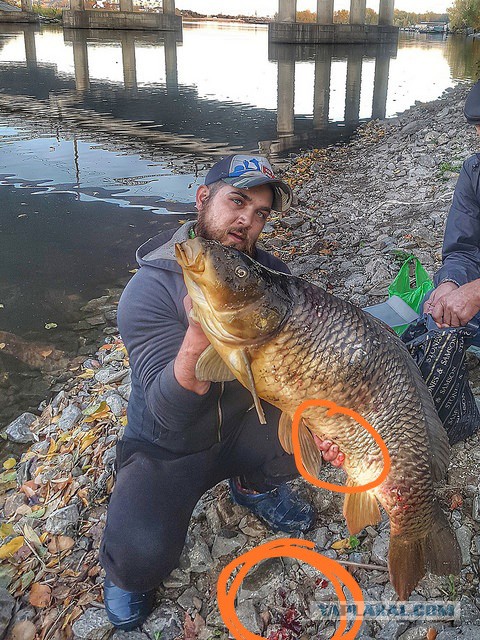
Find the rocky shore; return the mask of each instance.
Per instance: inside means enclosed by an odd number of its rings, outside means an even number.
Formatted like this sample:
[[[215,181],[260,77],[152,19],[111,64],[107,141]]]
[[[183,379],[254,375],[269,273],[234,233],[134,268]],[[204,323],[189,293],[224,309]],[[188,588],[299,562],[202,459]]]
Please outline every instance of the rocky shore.
[[[7,428],[9,439],[31,443],[27,453],[7,461],[0,476],[0,634],[11,640],[59,640],[73,637],[78,640],[100,640],[111,635],[116,640],[228,639],[217,605],[216,582],[220,571],[231,559],[274,537],[256,518],[230,502],[224,482],[205,495],[196,508],[180,565],[159,588],[157,608],[140,630],[127,633],[112,630],[102,606],[102,573],[96,559],[109,495],[112,489],[115,444],[123,429],[130,388],[128,358],[118,334],[110,327],[105,342],[94,355],[73,366],[67,383],[41,411],[41,415],[24,414]],[[461,164],[476,149],[477,141],[472,127],[466,127],[462,112],[467,86],[458,86],[433,103],[419,104],[396,118],[363,126],[350,144],[308,152],[293,159],[283,173],[295,188],[296,204],[288,216],[275,218],[269,222],[262,240],[265,247],[289,263],[292,271],[363,307],[386,299],[387,288],[406,255],[414,252],[431,274],[439,265],[444,224]],[[412,595],[411,602],[452,601],[460,604],[460,613],[455,621],[364,620],[359,637],[363,640],[450,640],[454,638],[477,639],[480,633],[479,561],[480,557],[480,485],[477,471],[480,458],[480,438],[476,436],[454,447],[448,477],[437,490],[462,549],[463,567],[460,577],[426,577]],[[332,585],[308,566],[287,558],[267,560],[250,571],[238,594],[237,609],[240,619],[250,630],[271,640],[330,638],[337,627],[321,613],[321,604],[336,600]],[[366,529],[357,537],[349,537],[341,511],[341,497],[297,481],[298,487],[316,504],[318,517],[315,529],[306,536],[322,554],[348,564],[367,601],[386,602],[397,600],[386,571],[388,523]],[[475,393],[480,398],[480,367],[474,355],[469,360],[471,383]],[[339,473],[325,466],[324,473],[331,480]]]

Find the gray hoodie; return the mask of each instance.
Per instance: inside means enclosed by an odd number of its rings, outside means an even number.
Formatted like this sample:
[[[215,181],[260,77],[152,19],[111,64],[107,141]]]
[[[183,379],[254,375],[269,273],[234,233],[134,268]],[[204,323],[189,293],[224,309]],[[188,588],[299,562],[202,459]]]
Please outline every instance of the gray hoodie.
[[[174,233],[170,230],[149,240],[137,250],[137,261],[141,267],[128,284],[121,297],[118,310],[118,325],[130,358],[132,373],[132,388],[128,408],[128,424],[125,431],[125,438],[147,441],[178,454],[187,454],[206,449],[222,439],[222,426],[231,420],[240,420],[252,404],[252,395],[238,382],[212,383],[208,392],[201,396],[182,387],[174,377],[173,364],[189,325],[183,302],[187,293],[181,269],[175,259],[174,245],[187,239],[193,221],[182,226]],[[285,273],[289,270],[282,261],[257,248],[255,259],[265,266]]]

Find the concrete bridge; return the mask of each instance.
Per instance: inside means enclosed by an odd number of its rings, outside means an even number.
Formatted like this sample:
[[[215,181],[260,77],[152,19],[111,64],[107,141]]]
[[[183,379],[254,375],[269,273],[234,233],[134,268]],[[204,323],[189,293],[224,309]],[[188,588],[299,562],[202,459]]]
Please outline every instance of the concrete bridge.
[[[398,38],[398,28],[393,26],[394,12],[394,0],[380,0],[378,25],[366,25],[366,0],[350,0],[350,24],[334,24],[334,0],[317,0],[317,23],[296,23],[297,0],[279,0],[279,8],[276,21],[269,24],[269,38],[271,42],[282,43],[320,43],[324,44],[331,43],[377,43],[392,42]]]
[[[0,0],[0,23],[34,23],[39,21],[38,15],[33,12],[32,4],[32,0],[21,0],[21,8],[6,2]]]
[[[113,29],[173,31],[182,31],[182,17],[175,14],[175,0],[163,0],[163,13],[134,12],[134,0],[119,0],[120,11],[97,10],[86,10],[84,0],[70,0],[70,10],[63,10],[63,28],[86,29]],[[33,0],[24,0],[30,2]]]

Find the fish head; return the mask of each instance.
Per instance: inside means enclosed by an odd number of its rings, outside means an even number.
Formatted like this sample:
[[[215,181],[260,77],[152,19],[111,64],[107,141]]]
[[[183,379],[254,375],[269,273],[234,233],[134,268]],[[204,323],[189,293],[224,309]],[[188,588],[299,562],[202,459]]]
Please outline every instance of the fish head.
[[[282,324],[288,313],[291,303],[281,281],[283,274],[267,269],[242,252],[217,242],[197,237],[175,245],[176,259],[182,268],[187,289],[192,300],[195,314],[207,334],[223,343],[243,345],[260,343],[276,332]]]

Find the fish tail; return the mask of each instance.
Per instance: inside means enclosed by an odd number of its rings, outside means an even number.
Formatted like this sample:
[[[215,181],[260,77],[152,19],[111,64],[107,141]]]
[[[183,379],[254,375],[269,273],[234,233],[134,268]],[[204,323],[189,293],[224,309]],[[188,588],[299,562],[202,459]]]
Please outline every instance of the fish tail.
[[[456,574],[460,573],[462,564],[460,549],[457,540],[450,527],[447,519],[440,507],[436,502],[435,506],[433,526],[430,533],[427,538],[427,553],[426,560],[427,568],[433,573],[437,575],[443,575]]]
[[[414,540],[406,540],[401,536],[391,536],[389,555],[389,569],[391,582],[400,598],[406,600],[418,583],[424,576],[427,570],[437,575],[459,574],[461,567],[461,554],[456,538],[451,530],[446,517],[438,504],[435,504],[431,530],[427,536]]]
[[[426,537],[414,540],[406,540],[399,536],[391,536],[388,561],[390,580],[396,592],[401,600],[407,600],[414,588],[425,574],[426,568]]]

